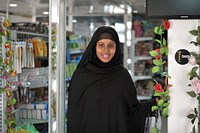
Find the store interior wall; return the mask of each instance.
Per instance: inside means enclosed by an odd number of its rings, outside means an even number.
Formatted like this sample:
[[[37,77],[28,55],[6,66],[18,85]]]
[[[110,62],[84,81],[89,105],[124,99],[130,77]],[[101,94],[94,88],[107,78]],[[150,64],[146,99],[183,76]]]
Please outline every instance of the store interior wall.
[[[191,91],[191,88],[189,88],[190,81],[188,75],[188,73],[192,67],[189,63],[184,65],[182,65],[178,64],[175,60],[175,54],[178,50],[183,49],[185,49],[189,51],[193,51],[199,53],[198,49],[192,44],[190,44],[190,41],[195,40],[194,36],[192,36],[189,32],[189,31],[197,28],[199,20],[170,20],[170,24],[171,24],[170,28],[168,31],[168,45],[169,49],[168,62],[168,70],[170,77],[171,75],[171,79],[169,79],[169,84],[173,85],[171,89],[170,90],[170,99],[171,97],[169,110],[168,127],[168,133],[188,133],[192,131],[191,121],[187,118],[188,113],[195,107],[197,107],[197,101],[196,99],[192,99],[186,92]]]

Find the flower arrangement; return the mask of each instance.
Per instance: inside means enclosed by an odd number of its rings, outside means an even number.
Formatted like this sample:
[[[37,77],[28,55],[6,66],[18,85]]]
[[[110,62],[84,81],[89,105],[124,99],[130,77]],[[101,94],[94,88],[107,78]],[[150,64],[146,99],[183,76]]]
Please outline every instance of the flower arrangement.
[[[163,60],[163,57],[168,55],[168,50],[166,38],[162,35],[164,35],[164,31],[169,29],[170,28],[170,24],[168,20],[164,20],[160,26],[161,27],[156,26],[154,29],[154,33],[159,36],[160,39],[155,39],[155,42],[159,44],[159,47],[149,52],[150,54],[154,59],[153,58],[153,63],[154,65],[152,69],[152,73],[160,75],[161,79],[164,79],[164,85],[156,80],[154,78],[155,83],[154,90],[154,96],[158,98],[157,105],[156,105],[152,107],[152,112],[160,110],[159,111],[161,112],[161,116],[165,118],[168,117],[168,110],[170,97],[169,96],[169,89],[168,91],[169,86],[167,81],[170,77],[167,72],[163,70],[164,65],[167,64],[167,61]],[[160,132],[156,125],[155,126],[152,130],[152,133],[158,133]]]
[[[8,131],[9,129],[13,129],[15,127],[16,123],[13,111],[14,111],[14,109],[13,107],[16,102],[16,100],[13,96],[12,94],[13,86],[17,85],[16,84],[14,81],[14,79],[16,75],[16,70],[13,69],[13,52],[11,42],[11,36],[12,34],[9,28],[11,26],[11,22],[9,20],[5,19],[4,22],[0,23],[0,44],[4,45],[3,46],[5,51],[5,58],[1,57],[0,60],[0,77],[3,81],[4,82],[3,87],[0,88],[0,93],[6,93],[6,110],[5,108],[6,115],[5,124],[7,124]],[[7,38],[5,43],[3,41],[3,37]]]
[[[193,66],[191,70],[188,75],[191,82],[191,84],[189,84],[190,88],[191,86],[193,90],[186,93],[193,98],[197,98],[196,99],[198,102],[198,108],[194,108],[193,111],[188,114],[187,117],[190,119],[193,126],[192,131],[192,133],[196,133],[195,122],[197,119],[198,123],[198,127],[200,130],[200,118],[199,114],[200,108],[200,77],[199,72],[196,71],[200,68],[200,54],[199,54],[195,52],[190,52],[190,55],[188,59],[190,65],[191,64]],[[198,26],[197,29],[189,31],[190,34],[196,37],[196,41],[192,41],[189,43],[193,44],[199,48],[200,44],[200,26]]]

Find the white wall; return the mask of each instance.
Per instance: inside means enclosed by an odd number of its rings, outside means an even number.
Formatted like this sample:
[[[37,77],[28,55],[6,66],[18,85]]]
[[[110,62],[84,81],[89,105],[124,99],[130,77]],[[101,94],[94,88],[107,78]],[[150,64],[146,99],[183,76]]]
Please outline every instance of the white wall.
[[[169,110],[168,127],[168,133],[190,133],[192,130],[192,128],[190,120],[186,117],[189,111],[195,107],[197,106],[197,100],[191,98],[186,92],[191,90],[192,89],[187,86],[190,82],[187,75],[190,70],[193,67],[189,64],[183,65],[178,64],[175,60],[175,53],[180,49],[187,49],[189,52],[194,51],[198,52],[198,48],[196,47],[192,44],[189,43],[196,38],[187,31],[189,31],[197,28],[198,22],[198,20],[170,20],[171,27],[170,28],[168,34],[168,35],[169,56],[168,57],[169,61],[168,68],[169,74],[171,78],[168,83],[173,85],[173,86],[170,90],[171,102]]]

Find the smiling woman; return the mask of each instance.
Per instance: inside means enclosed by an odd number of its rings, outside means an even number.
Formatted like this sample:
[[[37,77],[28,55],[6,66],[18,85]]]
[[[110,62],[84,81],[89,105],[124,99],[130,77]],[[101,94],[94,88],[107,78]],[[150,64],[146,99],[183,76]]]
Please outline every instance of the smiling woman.
[[[144,103],[140,103],[137,99],[137,95],[135,86],[129,73],[127,69],[122,66],[121,61],[121,53],[119,39],[118,35],[114,28],[107,26],[102,26],[97,29],[93,35],[89,44],[79,64],[72,77],[69,88],[68,109],[68,114],[67,118],[68,120],[67,133],[135,133],[144,133],[145,122],[146,118],[151,111],[151,107],[157,103],[155,99]]]

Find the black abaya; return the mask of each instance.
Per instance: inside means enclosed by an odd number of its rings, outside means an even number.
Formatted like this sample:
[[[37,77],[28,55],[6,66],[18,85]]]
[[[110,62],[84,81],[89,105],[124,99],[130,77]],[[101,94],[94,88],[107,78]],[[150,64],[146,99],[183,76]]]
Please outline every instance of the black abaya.
[[[68,110],[68,116],[67,133],[143,133],[144,129],[145,121],[146,117],[150,111],[152,104],[155,104],[155,100],[147,103],[141,103],[137,100],[137,96],[136,89],[133,82],[131,77],[127,70],[120,64],[121,60],[120,61],[118,55],[120,50],[116,50],[118,52],[115,56],[115,61],[111,61],[112,63],[104,67],[100,67],[93,62],[90,54],[93,48],[96,44],[96,38],[102,33],[106,31],[110,33],[114,36],[116,40],[117,48],[119,49],[119,39],[117,34],[114,29],[105,26],[100,28],[95,32],[87,49],[72,78],[69,89]]]

